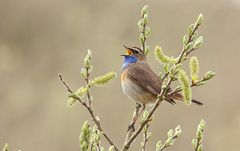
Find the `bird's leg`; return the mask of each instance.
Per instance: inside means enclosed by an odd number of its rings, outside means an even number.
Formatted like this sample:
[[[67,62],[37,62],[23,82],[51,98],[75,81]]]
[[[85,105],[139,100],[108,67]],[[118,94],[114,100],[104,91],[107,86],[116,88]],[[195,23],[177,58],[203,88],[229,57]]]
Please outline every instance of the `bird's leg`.
[[[137,120],[142,113],[145,109],[145,103],[142,104],[142,105],[138,103],[136,103],[134,114],[131,122],[129,126],[128,127],[128,132],[131,128],[133,132],[134,130],[135,132],[135,127],[134,126]],[[139,113],[139,109],[142,107],[141,111]]]

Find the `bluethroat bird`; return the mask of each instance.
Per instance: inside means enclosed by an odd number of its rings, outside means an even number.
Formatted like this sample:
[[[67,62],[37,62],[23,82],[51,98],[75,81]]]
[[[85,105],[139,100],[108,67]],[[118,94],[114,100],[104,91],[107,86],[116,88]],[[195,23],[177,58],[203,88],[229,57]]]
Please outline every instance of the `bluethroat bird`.
[[[131,47],[131,48],[124,46],[127,51],[127,55],[122,55],[124,58],[124,62],[122,67],[121,82],[123,93],[130,98],[130,99],[142,104],[144,109],[145,108],[145,104],[153,103],[157,100],[157,96],[161,91],[162,84],[162,80],[158,77],[150,67],[146,61],[146,57],[144,53],[140,48],[136,47]],[[175,104],[175,101],[183,101],[183,97],[181,93],[173,93],[175,94],[165,96],[165,101],[169,102],[171,104]],[[204,105],[200,102],[195,100],[192,100],[192,102],[197,104],[198,105]],[[173,90],[169,89],[168,94]]]

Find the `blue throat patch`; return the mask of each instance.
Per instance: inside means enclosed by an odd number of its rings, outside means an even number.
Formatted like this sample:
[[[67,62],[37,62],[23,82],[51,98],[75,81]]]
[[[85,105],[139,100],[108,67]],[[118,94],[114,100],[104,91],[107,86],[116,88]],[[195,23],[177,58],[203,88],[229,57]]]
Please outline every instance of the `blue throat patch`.
[[[122,68],[123,71],[129,64],[137,62],[137,58],[134,56],[124,56],[124,62]]]

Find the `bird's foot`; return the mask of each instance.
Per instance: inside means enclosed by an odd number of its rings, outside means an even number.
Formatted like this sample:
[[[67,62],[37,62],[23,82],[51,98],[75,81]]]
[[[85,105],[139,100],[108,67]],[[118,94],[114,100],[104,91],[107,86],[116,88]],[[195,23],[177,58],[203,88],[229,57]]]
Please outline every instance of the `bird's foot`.
[[[128,128],[127,132],[131,130],[132,130],[133,133],[135,130],[135,122],[132,122],[128,127]]]
[[[131,130],[134,132],[135,130],[135,124],[137,120],[142,113],[145,109],[145,104],[142,104],[142,105],[138,103],[136,105],[135,113],[136,112],[134,117],[133,118],[129,126],[128,125],[128,129],[127,132]],[[139,113],[139,109],[142,107],[141,111]]]

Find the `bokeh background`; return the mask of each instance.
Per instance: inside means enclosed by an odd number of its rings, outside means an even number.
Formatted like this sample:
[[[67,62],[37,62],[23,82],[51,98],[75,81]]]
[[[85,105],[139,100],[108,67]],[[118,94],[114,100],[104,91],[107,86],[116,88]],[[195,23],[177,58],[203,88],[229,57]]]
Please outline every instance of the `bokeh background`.
[[[135,103],[124,96],[121,90],[119,78],[121,71],[122,59],[119,55],[124,51],[122,44],[130,46],[139,46],[137,24],[143,4],[148,4],[150,12],[150,25],[152,32],[148,40],[151,50],[157,45],[162,46],[166,54],[176,56],[180,51],[182,38],[189,24],[195,21],[199,13],[204,13],[204,23],[199,32],[204,36],[204,46],[194,53],[199,57],[202,75],[210,69],[217,73],[216,77],[205,86],[193,90],[195,98],[203,101],[205,105],[201,107],[193,105],[189,107],[180,102],[174,106],[164,103],[158,109],[151,127],[153,134],[148,145],[148,150],[154,150],[156,141],[160,139],[165,140],[168,129],[181,125],[183,133],[174,146],[168,149],[169,151],[180,150],[192,150],[191,141],[195,134],[197,125],[202,118],[206,120],[207,124],[204,141],[204,149],[214,151],[236,151],[239,147],[240,130],[239,87],[239,62],[240,53],[239,49],[240,35],[240,0],[176,0],[166,1],[154,0],[142,1],[136,0],[132,1],[126,0],[119,1],[105,0],[98,1],[88,0],[0,0],[0,130],[0,147],[7,141],[13,149],[20,149],[24,151],[51,151],[55,150],[62,151],[79,151],[78,137],[82,123],[86,120],[91,120],[84,108],[78,105],[71,109],[66,106],[66,93],[58,78],[58,73],[62,73],[72,87],[76,88],[84,84],[80,76],[80,69],[87,49],[91,49],[93,53],[94,76],[100,75],[109,71],[116,71],[119,77],[104,88],[93,88],[94,102],[94,107],[102,122],[104,127],[118,146],[122,145]],[[149,63],[157,73],[163,68],[155,60],[151,51],[148,57]],[[141,135],[133,145],[132,151],[139,150]],[[109,145],[102,139],[105,146]]]

